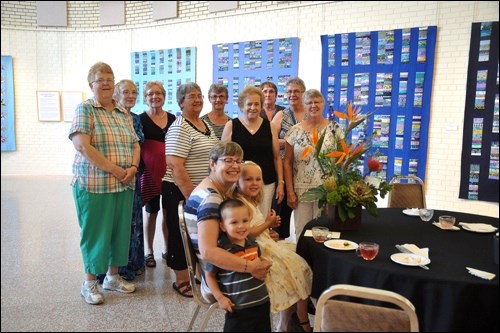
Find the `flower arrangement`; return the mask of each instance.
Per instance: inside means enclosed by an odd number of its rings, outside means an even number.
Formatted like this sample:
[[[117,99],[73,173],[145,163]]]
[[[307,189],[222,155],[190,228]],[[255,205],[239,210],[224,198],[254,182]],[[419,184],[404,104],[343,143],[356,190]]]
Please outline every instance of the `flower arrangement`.
[[[312,153],[318,162],[323,174],[323,184],[308,190],[301,196],[301,200],[308,201],[318,200],[319,208],[323,208],[327,203],[337,206],[340,219],[344,222],[348,218],[352,220],[355,216],[356,207],[361,206],[365,207],[372,216],[377,216],[378,212],[376,204],[378,194],[383,198],[391,189],[391,185],[374,177],[368,176],[364,179],[357,166],[362,161],[362,157],[371,147],[369,140],[358,140],[350,143],[348,139],[352,130],[370,117],[373,113],[362,113],[360,107],[354,107],[348,103],[346,113],[334,111],[335,115],[340,119],[345,119],[346,125],[344,132],[346,139],[342,138],[337,144],[337,150],[325,153],[321,151],[326,129],[320,134],[317,129],[313,129],[311,136],[311,145],[304,150],[301,158],[305,158]],[[368,159],[367,165],[370,172],[377,172],[382,169],[382,165],[374,155]]]

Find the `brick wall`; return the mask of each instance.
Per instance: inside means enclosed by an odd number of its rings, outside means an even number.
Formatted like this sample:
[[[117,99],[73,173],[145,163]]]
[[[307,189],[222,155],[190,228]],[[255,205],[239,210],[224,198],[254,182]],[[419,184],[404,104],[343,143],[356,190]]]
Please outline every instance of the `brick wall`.
[[[206,1],[179,2],[179,17],[171,20],[152,21],[150,1],[126,1],[126,25],[99,28],[98,1],[68,1],[68,28],[36,28],[36,1],[1,1],[2,55],[12,55],[14,60],[16,123],[16,152],[2,152],[1,175],[70,175],[74,149],[68,138],[69,122],[38,122],[36,90],[79,91],[91,95],[86,80],[88,68],[98,60],[111,64],[118,79],[130,77],[130,53],[136,51],[195,46],[197,50],[197,81],[205,92],[212,81],[212,44],[285,37],[299,37],[299,74],[305,81],[308,88],[320,88],[321,54],[320,35],[361,31],[406,28],[431,25],[438,25],[435,66],[429,138],[427,177],[427,202],[430,207],[499,216],[498,204],[458,199],[466,83],[471,23],[499,19],[499,1],[350,2],[320,1],[312,2],[240,1],[238,10],[209,14]],[[207,102],[203,112],[209,111]]]

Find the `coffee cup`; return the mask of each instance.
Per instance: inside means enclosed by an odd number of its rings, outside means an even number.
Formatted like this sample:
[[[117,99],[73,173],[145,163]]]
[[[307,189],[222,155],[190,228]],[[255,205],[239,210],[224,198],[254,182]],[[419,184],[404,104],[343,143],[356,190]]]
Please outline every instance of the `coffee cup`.
[[[446,229],[452,229],[455,223],[455,217],[453,216],[445,215],[441,215],[443,216],[439,216],[439,221],[441,228]]]
[[[356,250],[357,255],[361,257],[365,260],[370,261],[374,259],[377,255],[379,251],[379,245],[378,243],[370,242],[360,242],[357,249]]]
[[[421,208],[420,210],[419,208],[419,215],[421,220],[426,222],[431,220],[433,216],[434,212],[434,210],[432,209]]]
[[[312,230],[312,234],[315,241],[319,243],[322,243],[326,241],[328,237],[329,231],[330,230],[326,227],[313,227]]]

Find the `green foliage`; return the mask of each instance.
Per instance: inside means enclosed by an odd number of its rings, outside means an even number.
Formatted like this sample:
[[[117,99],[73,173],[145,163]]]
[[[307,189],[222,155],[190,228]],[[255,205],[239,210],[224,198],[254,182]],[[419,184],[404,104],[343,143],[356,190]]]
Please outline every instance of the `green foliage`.
[[[378,212],[376,204],[378,194],[382,199],[393,187],[384,181],[378,182],[377,187],[373,184],[365,182],[362,175],[356,167],[357,162],[370,147],[368,137],[364,142],[358,143],[347,142],[343,138],[338,140],[337,145],[337,150],[326,153],[321,152],[321,150],[326,131],[323,131],[312,150],[323,174],[324,183],[308,190],[299,199],[303,201],[311,201],[318,200],[318,208],[323,209],[327,203],[333,205],[337,206],[339,215],[342,221],[355,216],[355,208],[358,206],[364,206],[371,215],[377,216]],[[362,114],[360,108],[354,108],[349,104],[345,115],[335,110],[335,114],[340,117],[348,120],[345,136],[347,137],[349,132],[371,116],[373,113]],[[377,166],[380,164],[376,161],[374,161]]]

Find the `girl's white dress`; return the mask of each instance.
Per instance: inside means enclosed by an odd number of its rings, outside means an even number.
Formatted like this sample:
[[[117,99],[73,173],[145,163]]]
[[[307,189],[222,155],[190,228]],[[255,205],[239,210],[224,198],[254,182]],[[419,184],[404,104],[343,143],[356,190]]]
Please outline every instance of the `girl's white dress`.
[[[287,309],[301,299],[305,299],[310,295],[312,284],[312,272],[309,266],[305,260],[295,252],[295,244],[284,241],[277,242],[270,237],[269,230],[265,229],[256,239],[261,251],[261,258],[265,259],[273,263],[265,280],[270,298],[271,310],[274,313]],[[243,198],[240,198],[252,209],[253,217],[251,223],[252,227],[264,223],[265,218],[261,212],[251,203]]]

